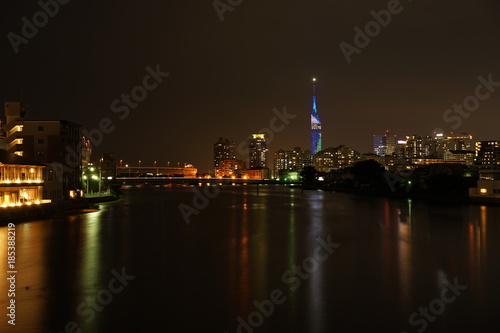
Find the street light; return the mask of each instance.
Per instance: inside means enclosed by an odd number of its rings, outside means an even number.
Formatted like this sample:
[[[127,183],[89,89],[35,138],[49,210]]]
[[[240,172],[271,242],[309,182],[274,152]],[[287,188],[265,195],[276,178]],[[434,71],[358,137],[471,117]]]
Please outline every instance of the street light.
[[[97,180],[98,179],[97,175],[94,174],[90,177],[94,180]]]
[[[139,160],[138,163],[139,163],[139,167],[141,167],[141,160]]]
[[[89,185],[89,179],[85,174],[83,177],[84,180],[87,180],[87,185],[86,192],[88,193],[90,192]]]

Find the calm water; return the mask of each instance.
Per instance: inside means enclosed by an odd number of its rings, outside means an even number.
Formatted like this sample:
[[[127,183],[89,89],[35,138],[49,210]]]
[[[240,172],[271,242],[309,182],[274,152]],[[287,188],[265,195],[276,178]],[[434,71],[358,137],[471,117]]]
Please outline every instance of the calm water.
[[[177,206],[182,203],[192,206],[193,187],[145,187],[127,187],[120,202],[101,204],[99,211],[16,224],[17,238],[16,327],[6,324],[8,280],[0,279],[0,331],[17,332],[136,332],[406,332],[498,332],[500,328],[497,312],[500,301],[500,208],[479,206],[443,206],[416,201],[366,197],[330,192],[296,190],[285,187],[261,186],[258,197],[254,187],[228,186],[186,224]],[[0,272],[7,272],[6,245],[7,229],[0,229]],[[317,236],[337,244],[327,252],[318,246]],[[123,272],[129,276],[122,284],[115,277]],[[456,280],[459,286],[454,295],[449,286]],[[270,298],[279,303],[270,306]],[[262,305],[260,313],[254,301]],[[414,312],[413,325],[408,322]],[[297,264],[300,271],[291,271]]]

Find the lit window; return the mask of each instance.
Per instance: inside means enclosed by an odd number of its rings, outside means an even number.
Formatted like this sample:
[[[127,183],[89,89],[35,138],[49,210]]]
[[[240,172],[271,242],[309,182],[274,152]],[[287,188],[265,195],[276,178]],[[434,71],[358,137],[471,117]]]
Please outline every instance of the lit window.
[[[480,193],[485,194],[489,191],[486,190],[488,189],[482,188],[480,189]]]

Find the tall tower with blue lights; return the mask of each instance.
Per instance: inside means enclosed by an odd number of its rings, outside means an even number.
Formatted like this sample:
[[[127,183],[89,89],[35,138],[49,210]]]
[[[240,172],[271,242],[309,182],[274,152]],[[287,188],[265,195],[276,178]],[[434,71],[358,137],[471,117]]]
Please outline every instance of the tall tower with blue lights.
[[[313,78],[313,107],[311,115],[311,154],[313,155],[322,150],[321,133],[321,122],[318,114],[316,100],[316,78]]]

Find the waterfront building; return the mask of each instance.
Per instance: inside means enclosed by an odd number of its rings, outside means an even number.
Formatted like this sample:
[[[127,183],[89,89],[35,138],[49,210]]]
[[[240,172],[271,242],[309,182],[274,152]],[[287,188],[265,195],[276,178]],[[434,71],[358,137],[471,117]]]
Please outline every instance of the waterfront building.
[[[251,168],[247,170],[245,170],[245,175],[246,175],[248,179],[269,179],[271,178],[270,169],[266,167],[254,167],[256,168]]]
[[[0,207],[10,207],[26,205],[38,204],[42,203],[43,175],[42,171],[45,166],[42,164],[0,149]]]
[[[127,164],[124,166],[116,166],[116,173],[118,178],[122,178],[160,177],[158,178],[167,177],[178,177],[193,178],[197,176],[198,169],[191,164],[187,164],[183,167],[157,166],[146,166],[136,167],[130,166]]]
[[[481,200],[485,198],[497,200],[495,201],[500,202],[500,170],[481,170],[479,174],[479,179],[475,188],[470,188],[469,194],[472,200],[478,199]]]
[[[54,200],[60,200],[71,197],[75,190],[81,188],[81,167],[82,163],[81,152],[82,146],[81,126],[66,120],[33,120],[24,118],[26,113],[21,102],[6,102],[5,106],[7,139],[6,137],[7,151],[45,165],[44,174],[45,181],[43,197]]]

